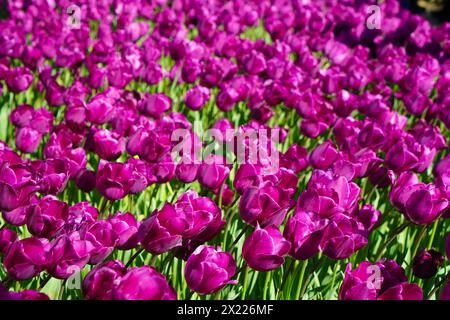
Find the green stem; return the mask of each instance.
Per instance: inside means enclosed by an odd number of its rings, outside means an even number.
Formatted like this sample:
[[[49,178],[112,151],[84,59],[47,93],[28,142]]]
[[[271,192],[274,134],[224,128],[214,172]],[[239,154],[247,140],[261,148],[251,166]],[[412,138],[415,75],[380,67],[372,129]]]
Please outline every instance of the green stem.
[[[270,288],[269,287],[269,283],[271,279],[271,273],[268,271],[267,270],[264,283],[263,292],[263,300],[267,300],[267,292]]]
[[[325,256],[322,256],[317,262],[311,269],[309,272],[305,282],[303,283],[301,291],[300,298],[301,299],[303,298],[306,292],[308,286],[316,270],[322,263],[325,259]]]
[[[308,260],[303,260],[301,263],[301,268],[299,280],[300,280],[297,287],[296,294],[296,300],[300,300],[301,289],[303,284],[304,280],[305,273],[308,265]]]
[[[139,248],[141,249],[138,249],[134,255],[130,257],[130,258],[126,265],[126,268],[130,267],[133,261],[143,252],[144,248]]]

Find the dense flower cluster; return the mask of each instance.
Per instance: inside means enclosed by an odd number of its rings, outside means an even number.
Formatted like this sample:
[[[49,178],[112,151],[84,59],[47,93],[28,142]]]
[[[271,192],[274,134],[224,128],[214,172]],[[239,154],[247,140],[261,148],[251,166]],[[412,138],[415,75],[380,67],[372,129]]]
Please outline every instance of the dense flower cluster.
[[[7,17],[0,21],[0,273],[0,299],[25,300],[64,298],[143,300],[189,298],[223,293],[222,298],[250,297],[261,298],[290,286],[297,299],[306,298],[313,273],[323,277],[334,269],[332,285],[325,288],[340,299],[404,300],[440,297],[449,300],[450,218],[450,23],[436,26],[400,7],[398,1],[343,1],[239,0],[227,1],[179,0],[31,1],[7,0]],[[383,19],[379,26],[368,27],[370,7],[376,5]],[[48,280],[63,286],[56,294],[49,291]],[[79,277],[78,294],[66,287]],[[291,293],[276,292],[276,298],[292,298]],[[73,4],[79,9],[73,16],[66,9]],[[338,272],[348,262],[343,279]],[[272,276],[282,269],[282,280]]]

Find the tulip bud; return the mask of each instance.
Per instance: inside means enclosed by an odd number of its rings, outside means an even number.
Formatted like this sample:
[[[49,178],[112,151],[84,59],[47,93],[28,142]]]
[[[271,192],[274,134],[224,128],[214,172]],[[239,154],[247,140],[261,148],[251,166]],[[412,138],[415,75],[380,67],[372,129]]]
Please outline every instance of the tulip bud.
[[[237,284],[236,280],[230,280],[236,272],[236,263],[233,258],[229,253],[222,251],[219,247],[216,251],[213,246],[207,246],[201,245],[188,258],[184,272],[186,282],[190,289],[202,295],[214,293],[218,291],[228,284]]]
[[[213,157],[208,158],[200,165],[198,169],[197,178],[200,184],[204,187],[213,190],[219,189],[224,181],[228,176],[230,172],[229,168],[226,164],[222,162],[222,158],[215,156],[217,157],[211,156]]]
[[[76,185],[79,189],[86,193],[88,193],[92,191],[95,187],[96,183],[96,174],[94,171],[86,169],[81,169],[78,173],[75,179]]]
[[[442,264],[444,260],[443,255],[434,249],[428,250],[423,250],[416,255],[413,262],[413,272],[416,277],[423,279],[427,279],[432,277],[437,274],[438,269]]]
[[[171,108],[172,103],[171,99],[164,94],[160,93],[154,94],[148,94],[143,98],[138,106],[139,111],[146,115],[150,116],[154,118],[158,118],[165,112]]]
[[[257,226],[255,231],[245,240],[242,250],[244,259],[251,268],[258,271],[267,271],[275,269],[281,266],[284,262],[284,256],[288,254],[291,246],[289,242],[283,238],[277,227],[269,226],[263,229]]]
[[[205,87],[199,86],[201,85],[197,85],[192,88],[186,92],[185,101],[186,106],[191,109],[194,110],[199,110],[203,108],[206,103],[209,99],[210,95],[209,89]]]
[[[283,221],[288,211],[292,205],[289,193],[278,187],[274,187],[267,185],[268,186],[256,187],[249,187],[242,196],[239,203],[239,211],[243,220],[249,224],[255,225],[258,224],[263,227],[271,225],[279,226]]]
[[[177,300],[177,295],[175,291],[168,283],[165,277],[149,266],[143,266],[141,267],[136,267],[129,269],[125,275],[120,280],[116,287],[114,294],[114,299],[123,300]]]
[[[15,140],[17,149],[25,153],[31,154],[36,152],[41,142],[42,136],[39,132],[27,127],[19,128],[16,132],[16,136]]]
[[[337,158],[338,152],[335,148],[332,141],[328,140],[323,143],[314,149],[310,154],[309,161],[312,166],[317,169],[326,169],[330,167],[334,162]]]
[[[187,227],[186,222],[181,219],[176,219],[177,214],[173,206],[167,203],[162,209],[152,215],[141,223],[138,232],[138,238],[145,250],[153,254],[161,254],[181,245],[182,241],[181,235]]]
[[[112,161],[118,159],[121,155],[125,149],[125,141],[123,137],[116,133],[105,129],[101,129],[96,132],[93,137],[94,141],[94,145],[95,151],[99,156],[100,158],[105,160]]]

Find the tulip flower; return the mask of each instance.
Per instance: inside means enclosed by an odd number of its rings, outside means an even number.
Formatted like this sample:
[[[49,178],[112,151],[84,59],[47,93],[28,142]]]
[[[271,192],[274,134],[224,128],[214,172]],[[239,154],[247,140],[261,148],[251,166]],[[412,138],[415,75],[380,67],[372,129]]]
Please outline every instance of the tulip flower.
[[[186,282],[190,289],[202,295],[214,293],[218,291],[228,284],[235,284],[238,282],[231,279],[236,272],[236,264],[232,256],[228,253],[210,246],[205,246],[201,245],[190,256],[187,261],[184,272]]]
[[[15,292],[9,291],[1,285],[0,286],[0,300],[49,300],[49,298],[46,294],[33,290],[24,290],[19,292]]]
[[[317,169],[326,169],[330,167],[336,159],[338,152],[334,147],[331,141],[326,141],[313,150],[309,157],[309,161],[312,166]]]
[[[142,267],[137,267],[129,269],[123,277],[121,277],[114,291],[114,299],[123,300],[177,300],[177,295],[175,291],[168,283],[164,276],[159,273],[149,266],[144,266]]]
[[[433,277],[437,273],[438,269],[442,264],[444,260],[443,255],[434,249],[428,250],[423,250],[416,255],[413,261],[413,272],[416,277],[423,279],[427,279]]]
[[[228,166],[224,163],[220,157],[216,156],[212,156],[208,158],[199,166],[197,174],[197,178],[200,184],[205,187],[214,190],[219,189],[222,184],[229,174],[230,170]]]
[[[17,233],[14,231],[4,227],[0,229],[0,254],[5,254],[12,243],[19,239],[18,238]]]
[[[44,266],[47,262],[47,257],[49,246],[48,240],[32,237],[16,241],[10,245],[4,257],[3,263],[6,270],[11,277],[16,280],[25,280],[30,279],[38,275],[43,270]]]
[[[239,204],[239,211],[243,220],[249,224],[256,225],[257,222],[261,227],[265,227],[269,225],[279,226],[283,221],[292,204],[289,194],[280,188],[268,185],[261,187],[249,187],[241,197]]]
[[[62,279],[66,279],[79,273],[88,262],[90,258],[90,253],[95,249],[92,243],[81,238],[80,233],[76,231],[69,233],[60,235],[51,242],[48,255],[48,259],[45,266],[48,273],[57,278]]]
[[[138,242],[137,234],[139,226],[135,216],[128,212],[124,213],[118,213],[109,219],[114,232],[118,237],[117,248],[123,250],[128,250],[136,247]]]
[[[245,241],[243,247],[243,256],[248,265],[254,270],[263,271],[267,271],[275,269],[281,266],[284,262],[284,256],[288,254],[291,246],[289,242],[283,238],[279,230],[273,226],[269,226],[263,229],[262,230],[258,225],[256,229]]]
[[[49,239],[56,235],[59,230],[63,227],[68,217],[68,205],[52,196],[46,196],[40,200],[37,204],[31,206],[29,215],[28,213],[27,224],[28,230],[34,235],[40,237],[44,237]]]
[[[150,116],[154,118],[159,118],[163,113],[167,111],[171,108],[172,102],[170,98],[163,94],[159,93],[157,94],[147,94],[141,101],[138,107],[141,112],[146,115]]]
[[[439,217],[448,206],[448,201],[437,187],[432,184],[419,183],[417,176],[411,173],[404,172],[400,175],[390,193],[390,201],[403,213],[404,213],[407,219],[416,224],[430,224]]]
[[[422,300],[423,296],[421,288],[417,285],[408,283],[404,270],[394,261],[388,261],[382,260],[374,264],[364,260],[356,269],[352,271],[351,264],[348,263],[345,274],[345,278],[340,290],[339,297],[342,300]]]
[[[177,215],[174,207],[167,203],[162,209],[154,213],[148,218],[141,223],[138,232],[138,237],[139,241],[145,249],[147,251],[154,254],[161,254],[181,245],[182,241],[182,234],[187,228],[187,223],[181,219],[176,219]]]
[[[204,105],[208,102],[210,94],[208,88],[197,85],[187,91],[185,98],[185,103],[187,107],[193,110],[199,110],[204,107]]]
[[[84,297],[88,300],[110,300],[114,299],[115,290],[117,282],[126,274],[126,269],[122,262],[118,260],[112,260],[102,263],[94,267],[86,276],[83,281],[83,289]]]
[[[33,129],[26,127],[24,128],[19,128],[16,132],[16,147],[21,151],[25,153],[35,153],[37,150],[40,144],[42,139],[42,135],[37,131]]]
[[[111,222],[107,220],[100,220],[90,225],[86,225],[81,229],[80,234],[83,239],[90,242],[94,248],[89,252],[90,256],[89,263],[92,264],[97,264],[101,262],[107,258],[112,252],[117,245],[119,240],[118,234],[114,230]]]
[[[25,67],[17,67],[10,70],[9,71],[6,76],[6,82],[8,89],[15,93],[19,93],[25,91],[29,88],[33,81],[33,77],[29,69]]]
[[[124,150],[125,146],[124,139],[120,137],[117,133],[111,132],[112,131],[102,129],[95,132],[93,139],[94,139],[95,151],[99,156],[102,159],[110,161],[118,159]]]
[[[132,168],[130,165],[121,163],[106,163],[100,167],[97,173],[96,178],[96,187],[99,192],[109,200],[118,200],[123,198],[129,193],[131,185],[130,184],[130,180],[132,176]]]

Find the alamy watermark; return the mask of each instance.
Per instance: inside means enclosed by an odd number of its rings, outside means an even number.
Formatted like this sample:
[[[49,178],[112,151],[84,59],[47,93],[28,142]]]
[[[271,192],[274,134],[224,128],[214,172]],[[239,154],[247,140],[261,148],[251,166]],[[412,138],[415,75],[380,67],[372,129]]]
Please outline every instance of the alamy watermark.
[[[381,8],[377,5],[372,5],[367,7],[367,14],[369,14],[369,15],[366,20],[366,27],[371,30],[377,29],[381,29]]]

